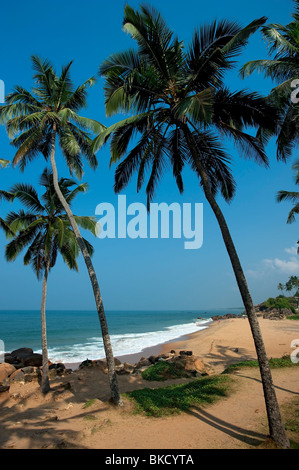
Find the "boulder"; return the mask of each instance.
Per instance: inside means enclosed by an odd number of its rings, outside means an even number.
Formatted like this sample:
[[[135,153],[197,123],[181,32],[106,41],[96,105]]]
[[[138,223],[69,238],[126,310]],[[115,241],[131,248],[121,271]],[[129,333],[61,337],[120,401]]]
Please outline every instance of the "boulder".
[[[148,361],[152,364],[154,364],[161,360],[165,360],[169,358],[169,356],[165,354],[159,354],[161,355],[156,355],[158,356],[153,355],[149,357],[148,356]]]
[[[25,383],[25,373],[21,370],[23,369],[17,369],[10,377],[10,382],[14,382]]]
[[[4,362],[11,364],[14,364],[12,363],[16,362],[16,358],[9,353],[5,353],[4,358]]]
[[[41,367],[42,365],[42,355],[37,353],[32,353],[33,354],[29,355],[28,356],[23,358],[23,362],[25,366],[30,366]]]
[[[242,314],[233,314],[229,313],[224,315],[219,315],[213,316],[211,317],[213,321],[216,321],[230,319],[238,318],[242,318],[245,316]]]
[[[10,387],[10,385],[8,379],[4,379],[6,380],[0,381],[0,394],[4,393],[5,392],[9,391]]]
[[[193,354],[193,352],[191,351],[180,351],[180,356],[192,356]]]
[[[135,370],[135,366],[126,362],[123,365],[125,371],[130,374],[134,372]]]
[[[136,365],[135,368],[138,369],[139,369],[150,366],[151,364],[151,362],[147,359],[144,357],[142,357]]]
[[[16,371],[16,369],[12,364],[6,363],[5,362],[0,364],[0,382],[1,382],[10,377],[11,374]]]
[[[33,350],[31,348],[27,348],[23,347],[25,348],[20,348],[11,352],[11,356],[13,356],[18,362],[22,362],[24,358],[29,356],[33,354]]]
[[[62,363],[54,363],[49,365],[49,372],[54,370],[57,373],[55,374],[53,373],[51,374],[57,376],[61,376],[65,374],[66,370],[66,368],[64,364]]]
[[[196,356],[192,355],[182,355],[180,356],[176,356],[170,359],[169,362],[172,362],[176,364],[176,367],[189,373],[193,375],[208,375],[212,373],[213,373],[212,369],[202,361],[202,359]]]

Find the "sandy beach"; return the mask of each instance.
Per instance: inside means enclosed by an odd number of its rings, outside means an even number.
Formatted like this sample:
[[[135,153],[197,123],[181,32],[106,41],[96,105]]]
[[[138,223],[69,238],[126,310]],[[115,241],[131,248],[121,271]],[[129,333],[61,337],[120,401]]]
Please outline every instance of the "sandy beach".
[[[196,407],[189,412],[178,415],[160,418],[150,418],[140,414],[134,414],[134,405],[125,397],[124,407],[116,408],[108,402],[109,396],[108,376],[94,368],[75,370],[72,374],[51,381],[51,392],[43,397],[37,383],[19,384],[14,382],[0,404],[0,421],[1,427],[0,448],[23,449],[53,448],[109,449],[199,449],[224,448],[228,449],[255,448],[261,445],[267,437],[267,423],[261,382],[258,369],[247,369],[233,375],[234,393],[211,405],[202,408]],[[173,350],[190,350],[214,370],[215,374],[221,373],[229,364],[256,357],[248,320],[239,318],[212,322],[207,328],[178,341],[153,347],[153,351],[163,353]],[[290,320],[273,321],[260,318],[259,320],[267,352],[269,358],[288,355],[292,352],[291,341],[299,338],[299,322]],[[273,378],[279,403],[283,407],[299,396],[299,368],[273,369]],[[119,375],[119,384],[122,393],[146,387],[154,388],[187,381],[188,379],[169,380],[165,382],[147,382],[138,375]],[[85,404],[90,400],[94,400],[92,406],[85,408]],[[141,355],[125,358],[132,361]]]

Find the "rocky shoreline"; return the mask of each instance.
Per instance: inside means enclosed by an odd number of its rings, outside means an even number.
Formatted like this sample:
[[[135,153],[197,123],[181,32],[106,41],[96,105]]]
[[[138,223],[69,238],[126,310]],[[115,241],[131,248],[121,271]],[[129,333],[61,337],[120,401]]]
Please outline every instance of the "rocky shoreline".
[[[0,394],[9,393],[11,383],[18,383],[25,384],[31,382],[41,382],[42,372],[42,354],[34,353],[31,348],[21,348],[6,354],[5,355],[5,362],[0,364]],[[166,354],[152,355],[147,358],[143,357],[135,364],[131,364],[127,362],[122,363],[119,359],[115,358],[115,370],[118,375],[140,374],[149,367],[154,365],[159,362],[168,362],[173,364],[176,370],[182,372],[187,377],[198,377],[213,374],[212,368],[203,362],[201,358],[193,355],[192,351],[181,351],[177,352],[173,350]],[[79,370],[91,368],[96,368],[104,374],[108,374],[108,369],[106,360],[93,360],[85,359],[75,371],[66,367],[63,363],[51,363],[49,360],[49,379],[52,380],[70,374],[74,374]],[[172,378],[167,376],[164,378]]]
[[[290,316],[297,315],[290,309],[286,308],[276,309],[278,308],[266,307],[263,303],[258,305],[254,306],[255,311],[258,317],[263,317],[261,318],[272,320],[281,320],[285,319]],[[213,321],[217,321],[229,319],[240,318],[247,318],[246,313],[236,314],[229,313],[225,315],[217,315],[211,317]]]

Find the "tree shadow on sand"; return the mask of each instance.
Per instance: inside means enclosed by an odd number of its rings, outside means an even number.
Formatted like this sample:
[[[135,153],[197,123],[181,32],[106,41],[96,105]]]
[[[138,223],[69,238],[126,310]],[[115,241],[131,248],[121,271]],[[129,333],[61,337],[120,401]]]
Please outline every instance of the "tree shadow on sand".
[[[264,442],[268,435],[245,429],[240,427],[216,417],[199,407],[193,407],[188,413],[205,423],[221,432],[226,434],[233,438],[252,446],[256,447]]]

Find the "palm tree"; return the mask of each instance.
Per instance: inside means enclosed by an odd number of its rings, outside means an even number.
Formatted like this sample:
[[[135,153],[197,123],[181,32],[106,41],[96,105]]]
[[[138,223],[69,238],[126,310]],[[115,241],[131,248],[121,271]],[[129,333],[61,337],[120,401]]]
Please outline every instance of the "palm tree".
[[[5,222],[14,233],[13,239],[6,247],[5,254],[7,261],[14,261],[21,252],[26,248],[24,259],[24,264],[32,267],[38,279],[43,278],[41,309],[42,353],[42,375],[41,388],[43,393],[47,393],[50,389],[48,370],[48,357],[46,323],[46,308],[47,284],[49,272],[55,265],[58,253],[60,253],[64,261],[70,269],[78,270],[76,259],[79,254],[79,248],[75,236],[68,219],[54,189],[53,176],[46,168],[40,179],[40,185],[44,186],[45,192],[40,199],[33,186],[25,184],[16,184],[10,189],[11,200],[19,200],[27,210],[22,209],[17,212],[10,212],[7,216]],[[79,192],[84,192],[87,188],[86,184],[77,185],[73,180],[62,178],[58,182],[61,191],[69,205],[70,205]],[[96,222],[92,217],[74,216],[79,225],[95,234]],[[89,242],[83,239],[90,255],[94,252]],[[75,185],[74,189],[69,189]]]
[[[0,167],[6,167],[9,163],[9,161],[4,159],[0,159]]]
[[[105,79],[106,114],[110,116],[119,111],[133,115],[111,126],[97,136],[94,142],[95,151],[110,139],[111,164],[121,160],[116,169],[114,191],[119,192],[127,185],[133,173],[137,170],[137,192],[141,188],[148,171],[149,175],[146,191],[148,206],[154,195],[155,189],[167,165],[171,166],[179,191],[183,191],[182,169],[189,164],[198,176],[205,195],[218,221],[226,248],[228,252],[251,327],[259,362],[268,416],[271,437],[282,447],[288,447],[289,443],[282,422],[263,340],[251,297],[239,258],[223,214],[215,198],[219,190],[227,201],[232,198],[236,186],[229,167],[230,158],[223,148],[219,136],[231,137],[245,156],[255,158],[257,162],[268,165],[267,157],[260,141],[243,130],[248,127],[263,125],[269,132],[274,130],[276,110],[258,95],[241,90],[234,93],[224,86],[224,73],[233,66],[232,59],[241,51],[249,36],[265,22],[266,18],[255,20],[243,29],[238,25],[229,21],[216,21],[195,31],[192,42],[187,50],[166,25],[158,12],[142,5],[140,12],[126,5],[123,28],[136,42],[139,49],[113,54],[101,66],[99,72]],[[128,144],[139,136],[130,149]]]
[[[285,290],[285,286],[281,283],[279,283],[277,287],[277,289],[283,292]]]
[[[295,10],[292,16],[293,20],[288,25],[284,26],[280,24],[270,24],[263,27],[262,31],[264,38],[268,45],[269,56],[273,58],[251,61],[246,63],[241,69],[241,75],[243,78],[250,75],[255,71],[263,73],[265,77],[270,77],[276,85],[271,91],[269,95],[269,100],[274,103],[281,111],[281,116],[277,123],[277,127],[274,134],[277,134],[277,155],[279,159],[284,160],[291,154],[299,139],[298,124],[298,112],[299,58],[299,0],[294,0],[295,6]],[[273,132],[266,132],[262,130],[260,136],[266,142],[273,136]]]
[[[46,160],[50,158],[53,175],[54,187],[60,201],[68,217],[86,264],[93,290],[102,333],[108,368],[108,373],[112,400],[115,404],[122,405],[120,396],[109,332],[99,285],[93,264],[87,248],[71,210],[59,187],[55,156],[57,139],[70,172],[78,177],[82,176],[83,169],[82,156],[94,170],[97,166],[97,159],[91,148],[91,139],[89,131],[99,131],[105,128],[95,120],[78,115],[79,110],[86,106],[87,88],[95,83],[95,77],[91,78],[76,88],[71,81],[70,72],[71,62],[62,69],[60,76],[57,75],[51,63],[36,56],[32,56],[35,85],[31,92],[18,85],[6,98],[5,104],[0,107],[0,123],[5,124],[12,145],[18,148],[13,160],[13,166],[19,165],[20,169],[24,170],[25,166],[40,154],[44,156]]]
[[[277,200],[278,202],[285,201],[289,201],[293,203],[294,204],[292,209],[291,210],[288,215],[287,222],[289,224],[294,222],[295,220],[295,215],[299,213],[299,192],[282,190],[277,193]],[[299,184],[299,160],[297,160],[293,166],[292,169],[296,171],[295,178],[295,182],[298,186]]]

